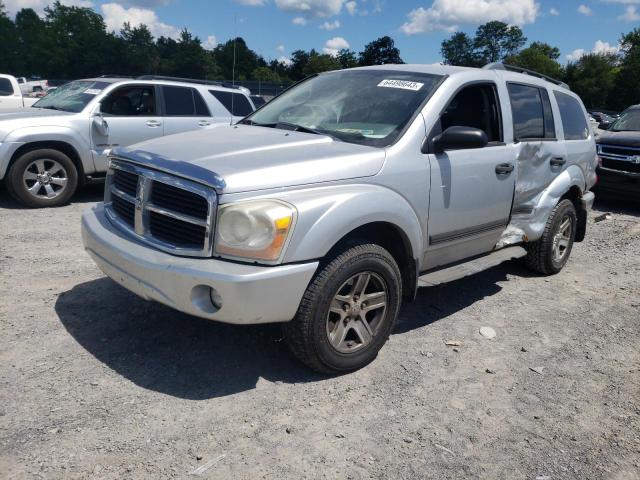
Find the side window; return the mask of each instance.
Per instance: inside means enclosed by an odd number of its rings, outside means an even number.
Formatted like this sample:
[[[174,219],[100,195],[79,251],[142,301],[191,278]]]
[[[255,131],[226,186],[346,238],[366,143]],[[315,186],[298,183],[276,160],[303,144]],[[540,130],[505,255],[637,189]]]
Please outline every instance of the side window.
[[[13,95],[13,88],[11,83],[9,79],[4,78],[0,78],[0,96],[9,96]]]
[[[474,84],[460,90],[451,101],[441,116],[440,120],[442,131],[452,126],[465,126],[479,129],[485,132],[490,142],[502,142],[502,133],[500,111],[495,85],[491,84]]]
[[[101,113],[116,116],[156,116],[156,108],[155,91],[153,87],[137,86],[119,88],[112,93],[101,103]]]
[[[514,140],[519,141],[527,139],[545,139],[545,119],[541,91],[539,88],[531,86],[511,83],[507,83],[509,93],[514,126]]]
[[[202,97],[198,91],[192,88],[184,87],[162,86],[165,106],[165,116],[210,116],[208,109]]]
[[[212,90],[208,91],[234,116],[245,116],[253,112],[253,108],[246,97],[243,94],[217,90]]]
[[[579,102],[573,97],[558,91],[554,91],[554,95],[557,101],[560,112],[564,133],[565,140],[577,140],[588,139],[589,131],[585,115]]]
[[[542,98],[544,118],[544,134],[545,138],[550,139],[556,139],[555,131],[555,127],[553,114],[549,97],[548,93],[546,89],[540,89],[540,91]]]
[[[197,90],[193,90],[193,94],[195,106],[196,116],[203,116],[207,117],[211,116],[208,108],[201,94]]]

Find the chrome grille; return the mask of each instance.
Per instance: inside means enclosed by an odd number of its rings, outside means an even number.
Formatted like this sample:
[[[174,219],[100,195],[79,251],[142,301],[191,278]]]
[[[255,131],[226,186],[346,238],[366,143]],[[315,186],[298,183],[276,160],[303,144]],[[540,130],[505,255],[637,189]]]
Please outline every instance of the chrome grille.
[[[629,147],[616,145],[598,144],[597,147],[597,152],[602,162],[602,167],[608,169],[636,173],[640,172],[640,147]]]
[[[217,200],[214,190],[192,181],[170,175],[119,159],[112,159],[107,174],[105,192],[105,206],[108,217],[115,225],[135,236],[144,242],[169,253],[186,256],[212,256],[213,237]]]

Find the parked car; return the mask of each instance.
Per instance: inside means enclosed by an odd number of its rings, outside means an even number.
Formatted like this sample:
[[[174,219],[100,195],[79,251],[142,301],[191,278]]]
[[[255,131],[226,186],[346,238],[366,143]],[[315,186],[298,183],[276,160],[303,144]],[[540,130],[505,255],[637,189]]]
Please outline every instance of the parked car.
[[[617,120],[610,125],[600,125],[606,129],[597,138],[597,150],[600,161],[598,172],[599,179],[596,191],[616,195],[628,199],[640,200],[640,105],[634,105],[625,110]]]
[[[403,299],[413,299],[417,288],[451,281],[515,258],[525,258],[527,266],[543,274],[556,274],[566,265],[574,242],[584,239],[597,162],[595,145],[580,98],[559,82],[493,64],[484,69],[441,66],[388,65],[329,72],[312,77],[280,95],[237,124],[205,132],[192,132],[118,149],[111,154],[103,202],[84,211],[82,222],[83,242],[88,253],[108,276],[133,292],[195,316],[236,324],[284,322],[285,335],[292,352],[313,370],[334,373],[354,370],[372,361],[392,331]]]
[[[259,95],[251,95],[251,98],[257,110],[257,108],[259,108],[266,103],[267,103],[267,101],[263,96]]]
[[[588,113],[593,117],[597,123],[600,129],[605,128],[615,121],[615,118],[607,114],[600,112],[593,111]]]
[[[36,92],[45,92],[48,88],[48,81],[44,80],[36,79],[28,80],[24,77],[16,77],[21,90],[24,95]]]
[[[87,181],[104,178],[107,168],[107,157],[113,148],[191,130],[206,129],[222,124],[230,124],[247,115],[255,109],[248,95],[239,89],[224,87],[218,84],[148,76],[136,80],[117,78],[97,78],[73,81],[52,91],[33,105],[29,112],[0,115],[0,176],[12,197],[25,206],[34,207],[48,207],[62,205],[70,199],[78,187]]]
[[[32,106],[38,99],[25,97],[22,92],[16,78],[10,75],[0,74],[0,114],[9,111],[13,111],[17,109],[23,109]]]

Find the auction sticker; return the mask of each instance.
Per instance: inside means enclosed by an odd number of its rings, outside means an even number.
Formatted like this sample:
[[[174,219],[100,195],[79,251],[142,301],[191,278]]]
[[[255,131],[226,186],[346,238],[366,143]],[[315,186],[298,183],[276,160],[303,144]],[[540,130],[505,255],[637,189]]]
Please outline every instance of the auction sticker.
[[[100,94],[102,90],[100,89],[88,89],[83,92],[85,94],[92,95],[96,95]]]
[[[424,84],[422,83],[410,81],[391,79],[384,79],[376,86],[380,87],[391,88],[406,89],[404,90],[418,91],[422,88]]]

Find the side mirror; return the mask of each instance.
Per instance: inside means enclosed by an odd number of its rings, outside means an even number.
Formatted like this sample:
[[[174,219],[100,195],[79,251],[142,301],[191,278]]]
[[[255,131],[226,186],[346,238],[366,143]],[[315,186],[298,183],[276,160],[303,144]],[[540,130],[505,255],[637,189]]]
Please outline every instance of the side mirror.
[[[92,119],[92,123],[94,127],[101,135],[108,136],[109,134],[109,127],[107,122],[101,113],[95,113]]]
[[[463,126],[450,126],[445,131],[433,138],[433,149],[434,153],[441,153],[448,150],[483,148],[488,144],[488,138],[485,132],[479,129]]]
[[[598,126],[598,128],[603,130],[607,130],[610,128],[611,124],[612,123],[606,122],[600,122]]]

